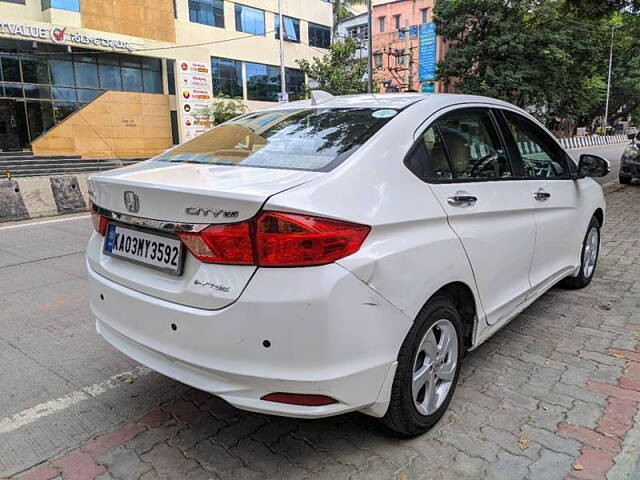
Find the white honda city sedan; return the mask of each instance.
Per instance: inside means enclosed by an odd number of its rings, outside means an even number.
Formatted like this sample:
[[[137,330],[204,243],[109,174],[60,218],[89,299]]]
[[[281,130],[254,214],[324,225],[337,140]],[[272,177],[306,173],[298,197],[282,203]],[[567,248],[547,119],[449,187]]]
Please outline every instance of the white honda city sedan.
[[[606,206],[601,187],[591,178],[608,174],[608,163],[597,156],[583,155],[578,166],[544,127],[527,113],[507,103],[483,97],[431,94],[360,95],[340,97],[314,91],[313,98],[243,115],[141,164],[91,176],[89,185],[95,229],[87,249],[91,309],[97,318],[97,330],[108,342],[135,360],[181,382],[216,395],[241,409],[293,417],[318,418],[356,410],[380,418],[392,429],[406,436],[424,433],[443,415],[454,393],[464,355],[482,343],[556,283],[579,289],[590,283],[596,267]]]

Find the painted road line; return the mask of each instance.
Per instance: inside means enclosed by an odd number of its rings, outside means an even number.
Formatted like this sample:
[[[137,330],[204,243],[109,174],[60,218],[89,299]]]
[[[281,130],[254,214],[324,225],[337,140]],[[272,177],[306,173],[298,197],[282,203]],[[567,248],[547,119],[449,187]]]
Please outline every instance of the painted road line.
[[[84,214],[82,215],[76,216],[56,219],[24,223],[15,224],[4,226],[0,225],[0,230],[4,230],[24,227],[44,225],[63,222],[76,220],[90,217],[90,214]]]
[[[0,419],[0,434],[8,433],[35,422],[43,418],[66,409],[85,400],[98,397],[108,391],[119,387],[124,383],[129,383],[135,379],[149,374],[153,371],[143,366],[138,366],[132,370],[115,375],[103,382],[90,385],[61,397],[40,404],[8,417]]]

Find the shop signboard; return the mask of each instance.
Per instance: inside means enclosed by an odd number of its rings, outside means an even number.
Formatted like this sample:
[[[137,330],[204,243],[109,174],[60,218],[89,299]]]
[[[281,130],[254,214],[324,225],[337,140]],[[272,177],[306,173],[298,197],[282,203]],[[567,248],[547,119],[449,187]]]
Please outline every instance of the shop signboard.
[[[75,44],[85,46],[93,46],[113,49],[114,50],[125,50],[130,51],[135,50],[136,45],[119,39],[110,38],[97,35],[71,31],[66,27],[52,27],[22,23],[16,23],[0,21],[0,35],[4,36],[24,38],[35,40],[49,41],[56,44],[69,45]]]
[[[412,25],[408,27],[408,29],[409,37],[412,38],[417,36],[419,27],[418,25]],[[402,29],[398,30],[398,38],[401,39],[405,38],[405,35],[407,31],[407,28]]]
[[[183,141],[191,140],[213,127],[208,115],[212,100],[212,91],[210,67],[207,63],[187,61],[177,61],[179,92],[179,103],[181,127],[183,134]]]
[[[435,91],[435,86],[434,82],[426,82],[428,83],[423,83],[421,87],[421,92],[424,93],[434,93]]]
[[[437,53],[436,49],[437,43],[435,23],[430,22],[422,24],[420,27],[419,40],[419,82],[430,82],[436,80],[436,63]]]

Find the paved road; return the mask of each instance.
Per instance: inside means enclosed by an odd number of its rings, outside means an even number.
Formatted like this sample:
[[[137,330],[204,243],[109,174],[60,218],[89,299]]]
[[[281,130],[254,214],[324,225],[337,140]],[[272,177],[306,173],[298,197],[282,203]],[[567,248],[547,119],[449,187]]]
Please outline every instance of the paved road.
[[[430,433],[412,441],[391,438],[373,419],[357,414],[317,421],[298,421],[241,412],[213,397],[146,370],[114,350],[97,336],[87,305],[84,249],[91,227],[89,218],[59,219],[34,225],[25,223],[0,230],[0,476],[23,475],[28,479],[104,480],[304,478],[402,479],[467,478],[507,479],[602,478],[609,471],[608,479],[640,478],[637,468],[640,433],[640,259],[640,186],[625,186],[608,192],[609,218],[596,280],[584,291],[552,290],[467,358],[450,411]]]
[[[606,177],[597,180],[598,182],[603,185],[609,182],[618,182],[618,179],[621,157],[627,143],[618,144],[603,146],[581,149],[569,150],[569,152],[576,161],[578,160],[580,155],[584,153],[589,153],[601,156],[610,161],[611,165],[611,173]]]

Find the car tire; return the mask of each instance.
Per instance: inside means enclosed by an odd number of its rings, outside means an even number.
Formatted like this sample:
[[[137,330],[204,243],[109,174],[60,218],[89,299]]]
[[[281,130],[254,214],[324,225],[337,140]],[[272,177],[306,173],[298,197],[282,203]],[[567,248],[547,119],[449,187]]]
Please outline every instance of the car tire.
[[[382,422],[395,433],[405,437],[413,437],[424,433],[439,421],[447,409],[456,387],[463,355],[462,324],[460,315],[451,299],[443,294],[432,298],[421,310],[403,343],[398,356],[398,364],[392,388],[390,404]],[[419,385],[426,379],[424,386]],[[445,344],[448,337],[448,348]]]
[[[619,175],[619,183],[624,185],[629,184],[632,182],[632,177],[629,176]]]
[[[600,223],[597,218],[592,217],[583,242],[580,259],[581,259],[579,274],[575,277],[567,277],[562,281],[562,285],[567,288],[576,289],[584,288],[590,284],[594,276],[599,254],[601,237],[600,234]]]

